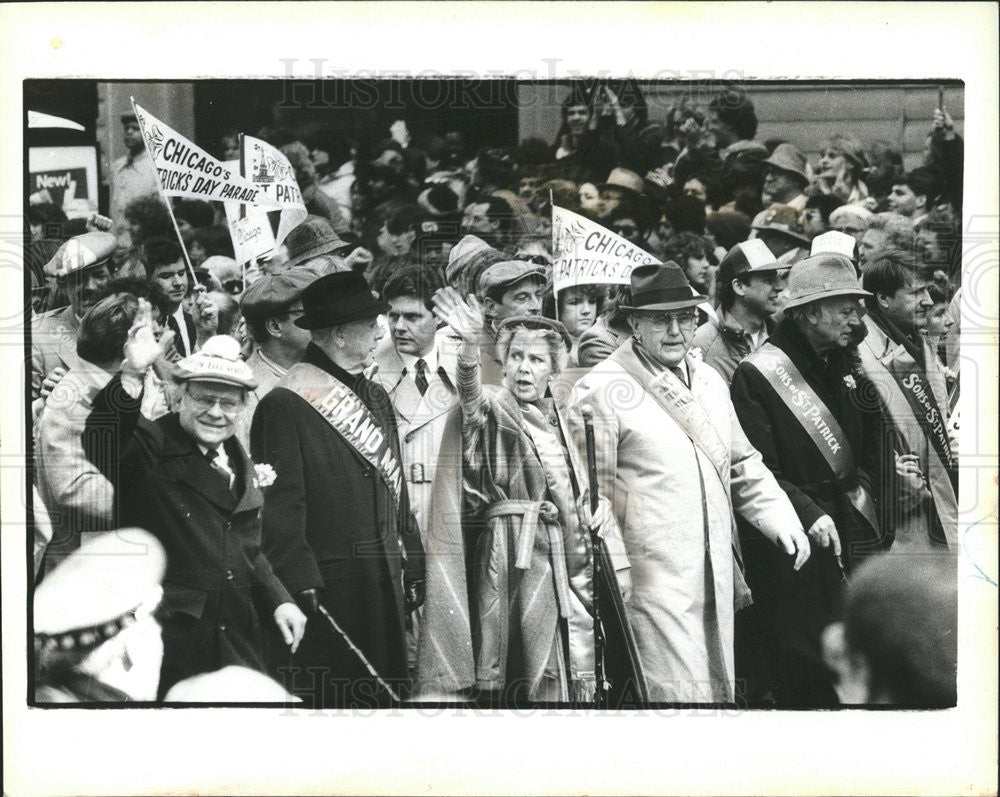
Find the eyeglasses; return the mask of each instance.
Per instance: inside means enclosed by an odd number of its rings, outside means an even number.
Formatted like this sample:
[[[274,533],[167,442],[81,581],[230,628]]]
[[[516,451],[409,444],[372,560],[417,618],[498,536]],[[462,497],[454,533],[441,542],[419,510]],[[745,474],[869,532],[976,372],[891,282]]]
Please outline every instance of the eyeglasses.
[[[199,410],[203,412],[208,412],[212,410],[217,403],[223,414],[230,415],[237,413],[243,407],[243,402],[235,399],[227,398],[220,398],[215,396],[204,394],[196,394],[188,392],[188,395]]]
[[[654,331],[664,331],[676,323],[679,328],[684,329],[688,329],[694,326],[698,315],[694,312],[686,311],[684,312],[649,314],[644,314],[640,317],[650,325]]]

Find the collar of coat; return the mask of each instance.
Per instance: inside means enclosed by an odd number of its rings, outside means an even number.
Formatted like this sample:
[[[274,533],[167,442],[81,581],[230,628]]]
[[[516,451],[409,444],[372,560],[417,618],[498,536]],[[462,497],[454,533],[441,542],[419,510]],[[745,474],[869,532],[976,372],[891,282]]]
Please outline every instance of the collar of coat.
[[[234,508],[231,494],[198,446],[195,440],[181,427],[178,414],[172,413],[161,420],[163,432],[163,444],[160,466],[172,476],[212,502],[225,512],[234,513],[259,509],[263,504],[263,495],[255,483],[255,472],[253,464],[234,436],[223,442],[232,469],[237,476],[237,484],[242,485],[242,492]]]
[[[794,321],[786,317],[774,327],[769,342],[779,348],[787,354],[810,384],[820,387],[828,394],[826,398],[835,397],[839,399],[844,378],[848,375],[854,375],[854,353],[849,350],[839,350],[832,352],[825,358],[817,352]]]
[[[710,321],[715,324],[722,334],[737,340],[741,341],[747,338],[751,335],[746,329],[734,319],[728,311],[718,310],[718,319]],[[769,336],[774,328],[774,324],[768,317],[764,321],[764,330]]]

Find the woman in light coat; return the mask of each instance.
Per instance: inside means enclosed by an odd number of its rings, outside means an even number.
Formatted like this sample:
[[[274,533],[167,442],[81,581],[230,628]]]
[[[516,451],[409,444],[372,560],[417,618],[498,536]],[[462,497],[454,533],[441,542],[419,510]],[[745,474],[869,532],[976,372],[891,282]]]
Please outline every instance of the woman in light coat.
[[[463,339],[456,372],[461,412],[461,498],[454,513],[444,511],[436,482],[428,547],[428,593],[418,653],[418,683],[442,691],[477,690],[480,696],[494,696],[505,702],[580,702],[594,699],[593,568],[589,528],[599,528],[620,565],[619,584],[627,590],[627,560],[606,499],[592,515],[587,504],[585,474],[547,385],[567,363],[569,335],[561,323],[539,316],[511,316],[498,326],[497,354],[504,365],[504,385],[482,386],[478,348],[484,317],[476,299],[447,288],[435,294],[435,314]],[[461,535],[454,520],[460,503],[463,516]],[[460,537],[452,556],[445,537]]]

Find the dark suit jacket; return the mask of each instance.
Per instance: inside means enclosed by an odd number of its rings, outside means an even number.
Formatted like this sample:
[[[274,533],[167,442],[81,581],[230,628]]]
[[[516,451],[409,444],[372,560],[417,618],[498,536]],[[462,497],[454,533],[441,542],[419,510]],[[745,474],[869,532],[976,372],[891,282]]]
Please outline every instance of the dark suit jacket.
[[[151,423],[139,414],[140,401],[125,394],[119,374],[96,396],[83,438],[86,454],[115,486],[117,526],[140,526],[158,537],[167,553],[162,624],[165,649],[160,682],[161,697],[177,680],[232,664],[263,670],[260,623],[251,592],[255,589],[269,610],[291,599],[262,553],[260,523],[263,494],[254,484],[253,465],[235,437],[226,442],[226,451],[237,477],[238,499],[234,498],[224,478],[213,469],[192,438],[182,429],[175,413]]]
[[[403,583],[424,580],[424,560],[418,529],[409,508],[405,482],[401,501],[397,501],[374,468],[327,423],[302,397],[278,383],[258,404],[251,429],[251,447],[257,461],[273,465],[278,478],[269,489],[263,515],[264,548],[278,576],[293,594],[309,588],[320,589],[322,602],[383,678],[403,684],[407,681]],[[325,675],[349,689],[370,677],[352,652],[331,634],[326,619],[312,616],[294,663],[302,677],[292,691],[319,704],[364,704],[357,694],[324,694],[316,676],[303,674],[311,668],[322,668]],[[326,370],[360,395],[399,456],[397,432],[391,404],[382,386],[348,374],[331,362],[318,348],[310,344],[303,361]]]

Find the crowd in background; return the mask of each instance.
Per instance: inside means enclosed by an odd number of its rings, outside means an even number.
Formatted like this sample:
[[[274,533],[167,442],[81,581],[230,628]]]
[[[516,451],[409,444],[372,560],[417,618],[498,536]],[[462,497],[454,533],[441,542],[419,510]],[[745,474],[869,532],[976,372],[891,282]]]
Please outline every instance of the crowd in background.
[[[80,634],[136,608],[134,592],[74,625],[58,616],[62,603],[48,598],[36,652],[44,698],[163,699],[170,688],[232,664],[267,673],[308,702],[315,692],[277,674],[297,647],[317,661],[354,656],[343,644],[308,642],[325,600],[359,616],[343,624],[381,675],[395,686],[421,680],[421,660],[441,669],[443,656],[417,652],[424,622],[435,623],[427,533],[442,510],[430,463],[448,443],[448,427],[437,428],[428,449],[409,452],[410,436],[456,407],[465,421],[455,448],[465,470],[459,506],[489,514],[500,499],[576,501],[585,490],[573,479],[574,399],[563,402],[556,388],[558,375],[597,373],[613,353],[641,338],[643,310],[673,312],[688,348],[720,375],[752,450],[775,475],[815,550],[840,546],[841,539],[796,496],[813,488],[782,472],[781,437],[754,408],[760,389],[740,366],[774,334],[804,321],[809,295],[793,281],[826,255],[851,263],[839,293],[864,300],[844,336],[844,363],[825,352],[816,362],[847,382],[871,375],[858,348],[874,334],[861,317],[885,319],[886,346],[902,346],[942,388],[934,394],[956,458],[963,143],[946,108],[935,109],[922,164],[906,172],[896,146],[833,130],[813,163],[796,144],[796,135],[759,141],[754,103],[740,87],[724,87],[706,103],[686,96],[655,120],[634,80],[576,83],[562,104],[558,136],[470,150],[459,129],[415,139],[400,119],[376,142],[277,128],[249,131],[281,150],[292,164],[309,215],[266,260],[237,264],[222,206],[197,200],[173,199],[176,232],[133,117],[122,117],[127,155],[112,165],[108,214],[70,220],[42,194],[27,197],[25,266],[30,276],[36,590],[94,590],[93,578],[66,585],[54,575],[74,565],[87,533],[143,524],[144,512],[185,520],[202,509],[162,485],[183,475],[158,472],[171,455],[171,431],[141,435],[199,400],[195,386],[226,384],[199,399],[234,411],[218,426],[239,441],[227,458],[274,464],[279,479],[246,514],[238,471],[221,528],[243,522],[242,551],[209,551],[215,537],[202,535],[198,546],[163,541],[173,532],[151,529],[167,550],[162,680],[129,694],[127,673],[96,697],[90,687],[114,659],[105,646],[127,632]],[[773,575],[780,567],[754,548],[743,519],[733,527],[736,593],[748,585],[757,602],[736,607],[735,640],[722,629],[720,658],[744,685],[738,700],[760,705],[824,705],[881,700],[947,703],[948,673],[926,675],[930,660],[917,661],[920,642],[901,636],[887,649],[879,618],[866,617],[866,639],[820,639],[840,611],[843,583],[866,557],[836,556],[835,584],[824,571],[805,586]],[[302,541],[320,560],[311,512],[344,513],[357,493],[345,474],[312,488],[310,468],[338,468],[309,449],[307,421],[288,432],[295,410],[272,393],[301,361],[327,370],[350,388],[359,371],[321,361],[322,329],[359,321],[331,284],[376,320],[375,374],[364,364],[364,380],[381,385],[377,401],[352,386],[394,445],[403,470],[405,522],[380,510],[353,520],[399,528],[399,551],[387,554],[389,577],[366,566],[307,578],[281,526],[305,512]],[[552,205],[577,212],[680,271],[698,302],[640,300],[641,279],[670,281],[663,273],[634,275],[631,285],[580,285],[553,292]],[[912,551],[955,550],[918,445],[886,451],[860,431],[854,456],[879,500],[878,551],[900,550],[918,502],[937,508],[938,521]],[[503,386],[520,329],[545,333],[553,347],[551,388],[570,429],[561,440],[541,437],[514,382],[506,385],[520,405],[477,395],[475,386]],[[534,663],[541,675],[517,699],[580,701],[572,665],[589,610],[569,568],[567,600],[554,600],[565,648]],[[639,634],[640,659],[656,678],[657,656],[698,659],[698,641],[678,640],[622,586]],[[532,449],[570,462],[568,483],[531,489],[507,473],[513,453],[530,437]],[[735,694],[665,686],[683,675],[679,665],[665,673],[653,697],[684,702],[733,702]],[[246,586],[237,596],[171,574],[171,555]],[[624,508],[616,513],[625,552],[610,551],[623,586],[641,578]],[[878,650],[866,688],[850,692],[852,644]],[[223,684],[203,692],[209,700],[274,698],[273,681],[248,679],[239,699]],[[491,691],[482,672],[486,619],[472,622],[476,695]],[[131,449],[93,431],[94,416],[102,413],[129,429]],[[236,133],[206,147],[223,161],[239,157]],[[401,628],[396,629],[386,578],[399,580]],[[902,698],[902,681],[926,678],[931,687]],[[47,655],[59,634],[78,655]],[[369,676],[355,664],[340,675],[354,685]],[[227,627],[243,624],[236,644],[219,642]],[[198,682],[167,699],[198,700]],[[438,388],[448,394],[437,415],[427,406]],[[507,422],[527,424],[520,438],[503,437]],[[350,569],[350,555],[333,550],[329,562]],[[363,704],[355,697],[329,693],[327,703]],[[301,482],[295,494],[282,493],[282,477]],[[530,681],[530,662],[507,663]],[[139,388],[111,377],[132,370]],[[801,603],[799,614],[780,609],[791,596]],[[112,449],[121,453],[113,468],[100,458]],[[473,350],[483,350],[477,371],[468,370]],[[293,478],[288,450],[302,450]],[[212,382],[213,357],[227,376]],[[581,525],[611,522],[598,511]],[[357,297],[361,277],[372,305]],[[885,405],[871,424],[889,423]],[[708,663],[705,678],[726,680]]]

